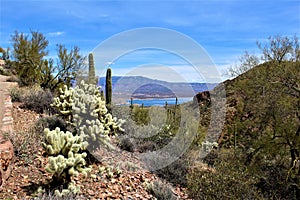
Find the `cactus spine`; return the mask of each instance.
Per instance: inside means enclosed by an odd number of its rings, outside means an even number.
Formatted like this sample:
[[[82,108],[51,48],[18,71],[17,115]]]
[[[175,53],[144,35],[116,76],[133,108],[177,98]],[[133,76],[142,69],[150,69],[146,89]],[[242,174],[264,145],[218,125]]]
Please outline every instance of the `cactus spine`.
[[[106,105],[109,112],[111,111],[112,95],[112,83],[111,70],[112,69],[108,68],[106,74],[106,83],[105,87],[106,97]]]
[[[97,80],[95,76],[95,71],[94,60],[93,55],[91,52],[88,57],[89,61],[89,66],[88,83],[91,84],[97,84]]]

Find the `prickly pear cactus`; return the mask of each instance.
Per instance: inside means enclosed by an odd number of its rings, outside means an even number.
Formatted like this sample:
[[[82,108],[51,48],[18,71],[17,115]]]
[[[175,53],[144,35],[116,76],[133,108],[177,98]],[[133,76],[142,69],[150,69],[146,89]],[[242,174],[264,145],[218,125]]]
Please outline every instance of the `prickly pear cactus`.
[[[84,137],[78,135],[74,136],[71,132],[64,132],[59,130],[61,129],[57,128],[51,132],[48,128],[44,130],[46,142],[42,144],[50,157],[48,159],[48,163],[45,169],[50,173],[53,174],[53,181],[59,184],[67,184],[69,188],[61,190],[63,191],[56,190],[57,195],[66,195],[67,193],[71,193],[76,194],[81,190],[75,186],[71,179],[72,176],[77,176],[81,173],[86,175],[91,169],[86,166],[85,158],[87,155],[87,153],[83,152],[86,148],[88,144],[83,138]]]

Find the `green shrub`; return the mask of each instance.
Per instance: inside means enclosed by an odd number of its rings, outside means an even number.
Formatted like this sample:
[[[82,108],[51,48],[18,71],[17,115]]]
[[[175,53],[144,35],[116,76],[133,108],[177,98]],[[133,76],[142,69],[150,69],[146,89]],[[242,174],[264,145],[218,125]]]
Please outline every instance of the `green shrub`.
[[[134,122],[138,125],[145,125],[149,124],[150,120],[149,113],[148,115],[149,109],[145,108],[142,108],[138,106],[134,106],[132,109],[131,113],[131,117]]]
[[[262,199],[262,197],[255,185],[257,178],[252,175],[233,153],[229,151],[230,152],[221,152],[215,162],[214,161],[215,168],[209,168],[206,164],[199,162],[194,165],[191,169],[188,175],[188,192],[190,197],[194,199]]]

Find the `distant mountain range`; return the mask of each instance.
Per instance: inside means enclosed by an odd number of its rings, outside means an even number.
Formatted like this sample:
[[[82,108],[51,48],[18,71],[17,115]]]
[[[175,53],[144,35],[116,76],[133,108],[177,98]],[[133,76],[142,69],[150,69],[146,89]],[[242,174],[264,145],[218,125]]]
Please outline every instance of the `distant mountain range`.
[[[112,76],[113,94],[115,96],[119,96],[123,98],[137,98],[141,99],[146,98],[159,98],[188,97],[192,97],[196,94],[200,92],[214,89],[219,83],[191,83],[169,82],[152,79],[140,76]],[[105,91],[105,77],[101,77],[99,80],[98,85],[102,87]]]

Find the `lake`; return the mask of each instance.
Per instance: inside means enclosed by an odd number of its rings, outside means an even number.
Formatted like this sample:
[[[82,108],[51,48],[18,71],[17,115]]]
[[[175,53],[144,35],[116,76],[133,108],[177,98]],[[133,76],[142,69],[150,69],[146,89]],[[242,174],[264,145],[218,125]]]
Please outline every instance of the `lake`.
[[[165,106],[166,101],[168,104],[169,105],[174,105],[176,101],[176,98],[156,98],[154,99],[133,99],[133,104],[140,105],[144,104],[144,106]],[[180,104],[188,102],[193,100],[193,97],[185,97],[183,98],[178,98],[178,104]],[[131,100],[128,100],[127,103],[130,104]]]

